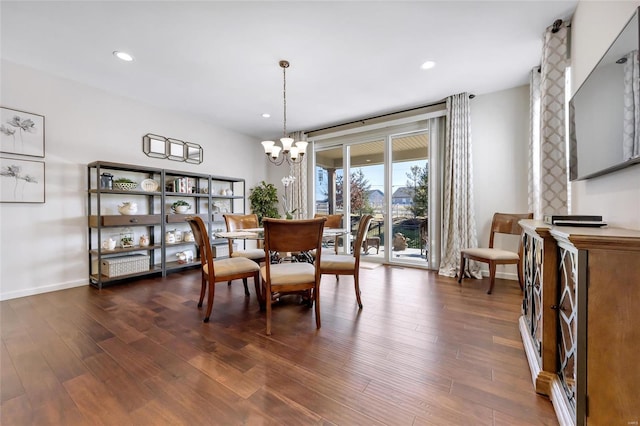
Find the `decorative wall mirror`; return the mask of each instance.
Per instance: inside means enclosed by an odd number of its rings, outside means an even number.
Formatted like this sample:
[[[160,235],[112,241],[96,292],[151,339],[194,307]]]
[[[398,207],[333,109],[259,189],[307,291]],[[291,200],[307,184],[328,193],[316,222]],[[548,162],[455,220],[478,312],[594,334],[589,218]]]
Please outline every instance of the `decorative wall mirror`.
[[[175,139],[167,138],[166,150],[168,159],[179,161],[185,161],[185,142]]]
[[[151,134],[146,134],[143,138],[143,151],[147,156],[155,158],[165,158],[176,161],[182,161],[195,164],[200,164],[203,160],[203,151],[200,145],[171,138],[167,138],[159,135]]]
[[[166,138],[158,135],[148,134],[143,137],[143,151],[147,156],[155,158],[167,158],[166,149]]]
[[[185,162],[189,163],[200,164],[203,160],[203,150],[199,145],[188,142],[186,142],[184,147],[185,151]]]

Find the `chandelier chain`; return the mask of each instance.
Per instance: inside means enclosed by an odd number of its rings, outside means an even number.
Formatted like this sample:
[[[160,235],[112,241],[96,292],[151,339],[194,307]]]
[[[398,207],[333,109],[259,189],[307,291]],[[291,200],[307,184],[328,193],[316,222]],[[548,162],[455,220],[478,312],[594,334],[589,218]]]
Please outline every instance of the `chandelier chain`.
[[[288,63],[287,62],[284,66],[281,62],[281,65],[283,69],[283,137],[287,137],[286,130],[287,113],[286,92],[286,68],[288,67]]]

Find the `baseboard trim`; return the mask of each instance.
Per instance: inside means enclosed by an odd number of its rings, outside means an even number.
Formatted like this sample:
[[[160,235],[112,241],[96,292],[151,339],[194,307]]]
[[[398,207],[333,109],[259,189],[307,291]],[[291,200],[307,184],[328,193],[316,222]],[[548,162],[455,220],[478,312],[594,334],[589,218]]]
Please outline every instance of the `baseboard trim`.
[[[8,292],[0,292],[0,301],[9,300],[29,296],[51,292],[56,291],[88,285],[88,280],[75,280],[64,283],[60,283],[39,287],[26,289],[22,289]]]
[[[551,393],[550,397],[555,411],[558,422],[560,426],[576,426],[575,415],[575,411],[571,406],[567,398],[559,378],[556,377],[551,383]]]

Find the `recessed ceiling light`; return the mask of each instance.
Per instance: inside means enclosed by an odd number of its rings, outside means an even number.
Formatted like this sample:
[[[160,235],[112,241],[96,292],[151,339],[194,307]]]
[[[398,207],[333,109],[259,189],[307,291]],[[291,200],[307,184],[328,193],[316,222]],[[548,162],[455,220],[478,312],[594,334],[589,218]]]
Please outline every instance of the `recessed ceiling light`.
[[[433,61],[426,61],[421,65],[421,69],[426,70],[430,69],[435,67],[436,63]]]
[[[124,61],[130,62],[133,61],[134,58],[129,54],[125,52],[119,51],[115,51],[114,50],[113,55],[120,59]]]
[[[264,118],[269,118],[272,116],[268,113],[264,113],[260,115]]]

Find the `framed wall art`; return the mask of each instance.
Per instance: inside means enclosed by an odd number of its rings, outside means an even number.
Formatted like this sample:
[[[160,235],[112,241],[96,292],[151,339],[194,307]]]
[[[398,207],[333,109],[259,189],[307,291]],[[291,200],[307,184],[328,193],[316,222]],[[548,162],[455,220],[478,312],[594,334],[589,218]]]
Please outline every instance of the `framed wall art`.
[[[40,115],[4,107],[0,107],[0,152],[21,155],[37,157],[44,157],[45,117]]]
[[[26,160],[0,157],[0,202],[7,203],[45,203],[45,163],[41,161]]]

